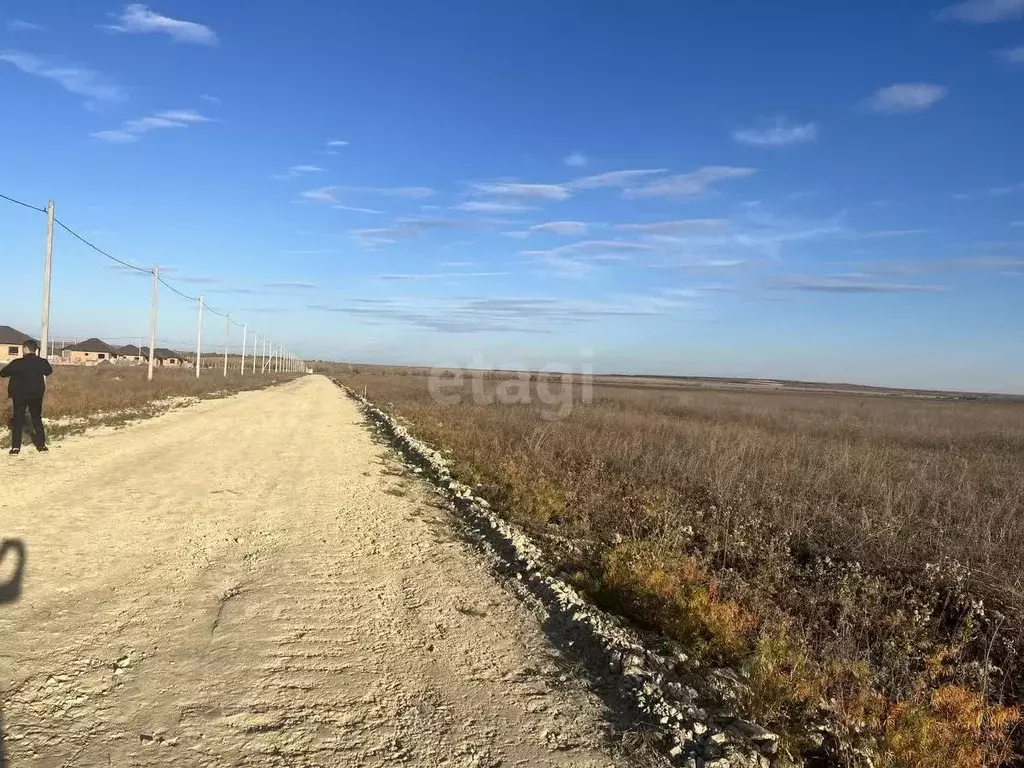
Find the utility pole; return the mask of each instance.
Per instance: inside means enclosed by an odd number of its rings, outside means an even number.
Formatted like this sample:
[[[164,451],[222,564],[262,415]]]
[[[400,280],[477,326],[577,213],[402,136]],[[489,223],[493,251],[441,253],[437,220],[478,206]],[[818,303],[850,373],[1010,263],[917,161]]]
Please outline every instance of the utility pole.
[[[152,382],[154,373],[155,347],[156,340],[157,320],[158,287],[159,283],[159,265],[153,267],[153,283],[151,313],[150,344],[148,366],[148,380]]]
[[[241,356],[241,360],[240,373],[244,376],[245,368],[245,362],[247,334],[247,324],[243,324],[243,335]]]
[[[40,346],[40,354],[45,360],[48,356],[49,340],[50,296],[52,265],[52,253],[54,218],[54,203],[51,199],[47,204],[46,208],[47,220],[47,227],[44,272],[42,319]]]
[[[196,377],[199,378],[200,374],[202,337],[203,323],[204,297],[201,295],[198,302],[199,306],[198,328],[197,337],[196,360]]]
[[[224,345],[223,376],[227,378],[228,358],[228,348],[231,320],[230,315],[226,315],[225,320],[225,336]]]

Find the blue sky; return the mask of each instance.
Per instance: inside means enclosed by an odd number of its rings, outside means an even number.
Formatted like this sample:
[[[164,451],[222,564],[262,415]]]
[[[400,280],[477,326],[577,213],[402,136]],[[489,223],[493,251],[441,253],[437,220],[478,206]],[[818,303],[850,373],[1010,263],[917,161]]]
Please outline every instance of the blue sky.
[[[595,0],[302,2],[211,3],[200,0],[162,0],[149,6],[87,0],[6,0],[0,8],[0,192],[42,206],[53,198],[59,218],[108,252],[141,265],[160,264],[168,281],[308,356],[409,363],[775,377],[1024,393],[1024,0],[772,4]],[[148,333],[149,282],[118,269],[59,230],[55,245],[52,322],[55,335],[137,338]],[[0,243],[7,289],[0,322],[37,332],[45,222],[40,214],[0,201]],[[186,347],[195,336],[195,305],[165,291],[161,292],[159,339]],[[212,318],[206,333],[220,343],[222,320]]]

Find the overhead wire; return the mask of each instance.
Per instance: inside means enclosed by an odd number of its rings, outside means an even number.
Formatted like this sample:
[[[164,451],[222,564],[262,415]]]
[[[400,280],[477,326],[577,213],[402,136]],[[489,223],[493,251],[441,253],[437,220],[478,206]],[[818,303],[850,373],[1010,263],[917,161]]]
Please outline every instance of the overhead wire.
[[[46,214],[46,208],[40,208],[20,200],[1,194],[0,197],[6,201]]]
[[[68,233],[88,247],[106,258],[126,268],[145,274],[154,274],[155,268],[142,267],[119,258],[99,247],[84,237],[60,220],[54,217],[53,221]],[[18,199],[0,193],[0,198],[11,203],[42,213],[47,214],[47,209],[38,207]],[[193,297],[176,288],[160,275],[156,278],[163,285],[181,298],[190,301],[198,301],[200,297]],[[209,305],[205,305],[206,310],[218,316],[226,318],[237,327],[244,327],[245,324],[237,322],[227,313],[219,311]]]

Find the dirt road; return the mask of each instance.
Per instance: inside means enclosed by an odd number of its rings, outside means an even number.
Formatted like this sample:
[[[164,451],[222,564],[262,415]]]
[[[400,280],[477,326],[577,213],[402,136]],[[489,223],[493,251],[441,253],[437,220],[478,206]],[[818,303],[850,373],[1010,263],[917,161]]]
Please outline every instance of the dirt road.
[[[8,766],[611,766],[619,764],[603,747],[600,702],[576,682],[559,683],[556,657],[529,614],[491,578],[479,557],[455,534],[449,513],[429,504],[426,488],[401,477],[365,428],[357,408],[328,379],[313,376],[273,389],[207,402],[120,430],[66,439],[45,456],[30,452],[0,464],[0,536],[24,539],[27,563],[21,600],[0,606],[0,698]]]

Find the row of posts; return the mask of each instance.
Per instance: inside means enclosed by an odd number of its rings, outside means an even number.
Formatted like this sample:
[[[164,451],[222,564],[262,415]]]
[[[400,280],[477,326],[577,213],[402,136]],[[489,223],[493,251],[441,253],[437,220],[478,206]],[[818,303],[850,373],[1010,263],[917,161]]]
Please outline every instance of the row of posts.
[[[252,373],[256,373],[257,355],[256,348],[258,339],[262,339],[262,348],[260,356],[261,373],[300,372],[304,370],[304,363],[289,353],[282,345],[272,342],[254,332],[252,350]],[[55,204],[50,200],[46,205],[47,225],[40,352],[45,359],[48,355],[49,337],[50,300]],[[148,366],[148,379],[152,381],[154,372],[159,284],[159,265],[151,269],[153,278],[152,291],[150,339]],[[200,374],[204,304],[204,299],[201,295],[198,300],[199,306],[198,332],[195,367],[197,379]],[[223,376],[228,376],[228,348],[231,320],[230,315],[226,315],[226,328],[223,355],[224,359]],[[246,324],[243,328],[241,374],[245,373],[248,329]]]

